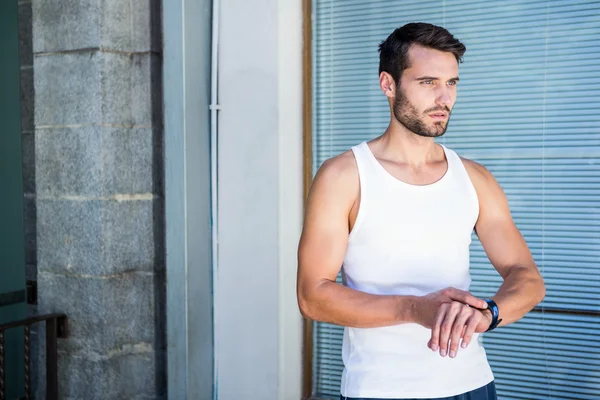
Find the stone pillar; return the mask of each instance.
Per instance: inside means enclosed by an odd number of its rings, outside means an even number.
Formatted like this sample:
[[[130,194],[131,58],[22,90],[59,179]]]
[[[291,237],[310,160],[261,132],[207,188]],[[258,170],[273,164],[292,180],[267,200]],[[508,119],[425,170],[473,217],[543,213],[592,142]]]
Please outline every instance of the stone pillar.
[[[165,393],[164,236],[162,141],[160,0],[143,0],[32,0],[35,107],[35,180],[37,216],[37,271],[40,312],[65,312],[69,318],[71,338],[59,344],[59,387],[62,397],[82,399],[124,399],[159,398]]]

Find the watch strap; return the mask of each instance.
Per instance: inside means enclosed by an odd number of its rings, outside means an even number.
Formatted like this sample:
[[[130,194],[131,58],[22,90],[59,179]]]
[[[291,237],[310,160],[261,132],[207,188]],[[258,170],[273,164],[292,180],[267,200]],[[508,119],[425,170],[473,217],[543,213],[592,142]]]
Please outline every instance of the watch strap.
[[[502,319],[499,319],[499,309],[495,301],[491,299],[487,299],[485,300],[488,306],[488,308],[491,312],[492,318],[492,323],[491,321],[489,328],[485,331],[487,332],[491,331],[494,329],[501,323]]]

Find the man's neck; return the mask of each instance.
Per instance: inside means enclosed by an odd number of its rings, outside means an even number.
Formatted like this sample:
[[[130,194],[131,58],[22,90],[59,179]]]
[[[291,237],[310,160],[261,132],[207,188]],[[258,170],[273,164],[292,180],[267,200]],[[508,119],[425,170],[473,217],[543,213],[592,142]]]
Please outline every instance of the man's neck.
[[[426,164],[431,163],[439,162],[440,158],[444,158],[444,154],[440,147],[434,141],[434,137],[425,137],[418,135],[396,122],[396,124],[392,123],[386,130],[383,135],[374,141],[375,148],[380,155],[388,160],[403,164],[405,163],[417,168]]]

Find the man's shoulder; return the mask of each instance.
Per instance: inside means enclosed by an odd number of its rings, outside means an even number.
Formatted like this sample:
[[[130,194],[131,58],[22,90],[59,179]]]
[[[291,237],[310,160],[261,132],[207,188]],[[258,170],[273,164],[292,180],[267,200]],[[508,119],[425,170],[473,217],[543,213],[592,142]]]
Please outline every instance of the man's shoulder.
[[[491,190],[495,191],[500,188],[493,174],[483,165],[475,161],[459,156],[479,196]]]
[[[486,167],[479,163],[473,160],[469,159],[457,154],[460,159],[461,160],[471,179],[481,180],[481,179],[485,180],[493,177],[490,171]]]
[[[317,173],[317,176],[327,180],[333,180],[337,181],[342,180],[342,181],[351,180],[355,177],[357,178],[357,171],[358,171],[355,159],[352,150],[348,150],[348,151],[326,160],[322,164]]]
[[[353,202],[357,195],[359,190],[359,181],[358,170],[354,156],[351,150],[326,160],[321,166],[317,172],[312,185],[311,190],[318,197],[324,196],[328,198],[334,198],[349,204]]]

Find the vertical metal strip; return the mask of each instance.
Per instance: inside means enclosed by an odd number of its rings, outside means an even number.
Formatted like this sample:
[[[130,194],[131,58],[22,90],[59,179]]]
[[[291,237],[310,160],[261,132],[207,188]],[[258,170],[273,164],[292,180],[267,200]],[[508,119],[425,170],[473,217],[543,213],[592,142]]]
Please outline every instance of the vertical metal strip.
[[[5,377],[5,355],[4,346],[5,342],[4,337],[4,331],[0,329],[0,400],[5,400],[6,396]]]
[[[46,385],[47,389],[46,396],[46,400],[58,400],[58,374],[57,367],[58,363],[57,344],[57,320],[53,318],[46,321]]]

